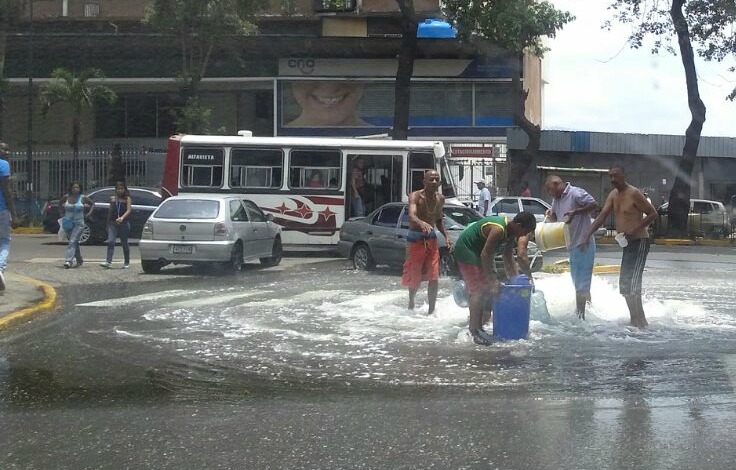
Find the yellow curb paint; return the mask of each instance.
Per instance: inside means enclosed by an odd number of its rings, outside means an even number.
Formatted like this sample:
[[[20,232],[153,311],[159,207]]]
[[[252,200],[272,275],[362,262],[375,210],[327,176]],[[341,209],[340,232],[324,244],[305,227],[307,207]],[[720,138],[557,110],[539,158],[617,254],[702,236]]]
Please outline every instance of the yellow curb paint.
[[[0,318],[0,331],[20,323],[28,321],[47,310],[53,309],[56,303],[57,294],[55,289],[50,285],[36,279],[20,275],[14,275],[40,288],[44,294],[44,298],[34,305],[20,310]]]
[[[602,265],[598,266],[594,266],[593,271],[594,274],[600,274],[619,273],[620,271],[620,265]]]
[[[599,265],[593,267],[593,274],[603,274],[620,273],[620,265]],[[570,272],[569,266],[564,265],[559,262],[553,263],[553,268],[551,272],[553,274]]]
[[[16,228],[11,230],[12,235],[13,234],[42,234],[44,233],[43,228],[39,227],[18,227]]]

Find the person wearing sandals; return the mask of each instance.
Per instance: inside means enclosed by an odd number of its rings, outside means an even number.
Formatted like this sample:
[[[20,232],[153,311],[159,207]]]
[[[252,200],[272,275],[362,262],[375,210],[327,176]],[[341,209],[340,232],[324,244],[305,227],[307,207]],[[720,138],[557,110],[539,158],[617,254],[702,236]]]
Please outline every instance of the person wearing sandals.
[[[79,245],[79,241],[83,231],[86,226],[85,219],[89,218],[94,208],[94,202],[86,196],[82,194],[80,183],[75,181],[70,186],[69,193],[60,199],[59,204],[59,211],[65,215],[62,218],[62,228],[66,233],[69,241],[65,251],[65,258],[64,267],[68,269],[72,267],[81,267],[83,263],[81,252]],[[85,206],[89,206],[89,211],[85,213]]]
[[[132,211],[131,207],[132,201],[126,184],[122,181],[116,181],[115,195],[111,197],[107,222],[107,230],[108,234],[107,243],[107,254],[105,262],[99,264],[106,269],[111,267],[115,247],[116,239],[120,237],[124,258],[123,270],[129,268],[130,258],[130,254],[128,240],[130,229],[130,225],[128,218]]]

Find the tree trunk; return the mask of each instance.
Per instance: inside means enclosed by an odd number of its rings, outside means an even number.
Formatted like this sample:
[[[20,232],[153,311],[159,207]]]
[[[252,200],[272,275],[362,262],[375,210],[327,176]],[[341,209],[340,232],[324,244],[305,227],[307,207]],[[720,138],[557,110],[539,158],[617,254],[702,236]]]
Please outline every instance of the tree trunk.
[[[691,121],[686,131],[682,158],[679,163],[678,170],[669,199],[668,232],[669,236],[686,236],[688,232],[688,218],[690,202],[692,174],[699,144],[700,136],[706,116],[706,108],[699,95],[698,82],[694,60],[694,56],[687,23],[682,10],[685,0],[673,0],[670,13],[678,38],[679,48],[685,73],[689,106],[691,114]]]
[[[523,57],[517,57],[514,61],[515,66],[512,78],[512,96],[514,115],[514,124],[523,130],[528,135],[528,144],[524,150],[507,151],[507,161],[508,169],[507,190],[509,195],[514,195],[520,193],[521,183],[525,174],[535,159],[540,149],[541,133],[541,127],[533,123],[526,117],[525,108],[528,91],[524,90],[521,80]]]
[[[414,9],[413,0],[397,0],[402,16],[401,22],[402,34],[395,85],[395,97],[392,139],[397,140],[406,140],[408,135],[410,112],[410,103],[411,81],[417,49],[417,30],[418,26]]]

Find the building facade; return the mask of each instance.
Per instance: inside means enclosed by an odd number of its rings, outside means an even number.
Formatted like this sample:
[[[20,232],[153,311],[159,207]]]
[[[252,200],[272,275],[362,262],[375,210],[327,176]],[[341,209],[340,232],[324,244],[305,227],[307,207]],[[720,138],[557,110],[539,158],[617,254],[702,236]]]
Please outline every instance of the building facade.
[[[685,140],[684,136],[661,135],[623,134],[594,132],[543,131],[540,152],[526,175],[534,193],[546,198],[543,186],[547,176],[557,174],[576,185],[583,187],[600,202],[604,201],[610,190],[608,170],[612,165],[620,165],[625,168],[628,181],[648,194],[656,207],[667,201],[676,175]],[[716,137],[701,137],[696,161],[691,180],[691,197],[718,201],[730,206],[736,193],[736,138]],[[526,135],[518,130],[510,130],[508,138],[508,150],[510,155],[526,146]]]
[[[393,118],[394,84],[400,40],[400,14],[395,0],[270,0],[257,15],[258,34],[236,39],[235,47],[214,51],[200,93],[202,103],[212,110],[211,132],[230,134],[246,128],[256,135],[345,136],[381,135],[390,132]],[[118,143],[127,148],[142,146],[161,148],[176,128],[172,111],[181,105],[179,80],[181,56],[176,38],[151,31],[142,21],[151,0],[34,0],[33,5],[33,36],[29,35],[30,9],[10,28],[5,49],[5,75],[11,82],[2,121],[2,137],[17,149],[25,146],[28,130],[28,75],[33,75],[34,95],[57,66],[78,70],[90,67],[100,68],[107,77],[103,82],[118,92],[119,100],[114,105],[101,105],[83,115],[81,147],[88,150]],[[526,114],[537,123],[541,119],[542,67],[537,57],[515,57],[491,45],[479,48],[453,38],[420,40],[413,78],[409,137],[481,145],[503,145],[512,122],[511,77],[521,68],[525,87],[530,90]],[[43,117],[36,102],[32,108],[33,148],[51,150],[69,145],[70,137],[70,110],[58,107]],[[420,19],[441,17],[438,0],[415,0],[415,8]]]

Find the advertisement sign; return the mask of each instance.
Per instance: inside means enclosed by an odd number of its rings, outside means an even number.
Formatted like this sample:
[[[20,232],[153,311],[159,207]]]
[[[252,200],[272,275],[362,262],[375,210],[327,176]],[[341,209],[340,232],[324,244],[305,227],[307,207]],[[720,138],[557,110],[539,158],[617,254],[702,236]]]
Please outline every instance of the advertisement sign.
[[[394,104],[394,86],[392,82],[340,80],[316,80],[281,81],[279,88],[280,104],[279,108],[280,127],[286,130],[294,128],[390,128],[393,122]],[[477,84],[466,82],[418,82],[411,85],[410,127],[446,127],[507,126],[512,124],[509,83],[492,83]],[[474,96],[485,101],[473,104]]]

